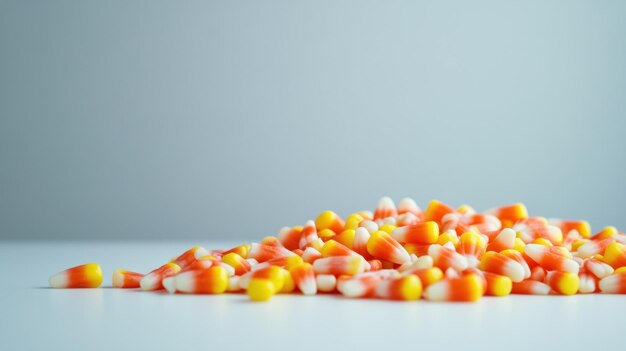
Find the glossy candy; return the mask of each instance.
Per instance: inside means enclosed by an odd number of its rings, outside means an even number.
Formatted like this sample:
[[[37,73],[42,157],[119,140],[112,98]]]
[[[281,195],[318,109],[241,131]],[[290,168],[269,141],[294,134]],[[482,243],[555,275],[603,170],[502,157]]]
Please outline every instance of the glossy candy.
[[[100,266],[94,263],[90,263],[67,269],[54,275],[49,278],[49,285],[53,288],[96,288],[100,286],[102,282],[102,271]]]
[[[143,274],[119,269],[114,271],[112,279],[113,286],[117,288],[140,288],[140,281],[144,276]]]

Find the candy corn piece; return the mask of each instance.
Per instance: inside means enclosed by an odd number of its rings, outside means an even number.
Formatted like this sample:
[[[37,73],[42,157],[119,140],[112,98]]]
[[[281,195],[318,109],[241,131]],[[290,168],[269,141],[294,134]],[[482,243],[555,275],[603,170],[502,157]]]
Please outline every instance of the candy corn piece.
[[[256,259],[259,263],[267,261],[276,258],[281,257],[296,256],[296,254],[283,247],[272,246],[256,243],[252,243],[248,254],[248,258],[252,258]]]
[[[256,278],[251,280],[248,286],[247,291],[248,295],[252,301],[260,302],[269,300],[276,292],[274,283],[270,280],[266,279]]]
[[[353,275],[364,272],[367,263],[362,257],[354,256],[336,256],[334,257],[320,258],[313,262],[314,271],[318,274],[349,275]]]
[[[599,285],[600,290],[604,293],[619,294],[626,294],[626,271],[621,273],[616,273],[606,277],[600,280]]]
[[[591,258],[584,260],[583,267],[592,274],[599,279],[601,279],[610,275],[613,274],[614,270],[612,266],[599,260],[595,258]]]
[[[331,292],[335,291],[337,283],[337,279],[334,275],[326,274],[320,274],[316,276],[317,289],[321,292]]]
[[[341,276],[337,281],[337,290],[343,295],[350,298],[365,297],[371,297],[375,293],[375,289],[377,284],[381,278],[377,276],[373,275],[363,275],[355,277]]]
[[[588,238],[591,234],[591,230],[590,225],[587,221],[581,220],[572,220],[554,219],[550,219],[549,223],[558,227],[562,230],[563,233],[567,235],[570,232],[574,230],[578,232],[583,238]]]
[[[235,253],[230,253],[222,257],[222,262],[229,265],[234,268],[234,275],[241,275],[251,270],[251,266],[249,262],[245,259],[239,255]]]
[[[375,258],[398,264],[402,264],[410,260],[409,254],[403,246],[385,232],[381,231],[372,233],[367,243],[367,251]]]
[[[513,224],[518,221],[524,219],[528,217],[528,212],[524,204],[517,203],[515,204],[509,205],[496,208],[486,211],[487,213],[492,214],[499,218],[503,222],[507,222]]]
[[[427,208],[424,212],[424,221],[434,221],[440,224],[442,223],[442,219],[446,214],[456,212],[453,208],[437,200],[432,200],[429,204]]]
[[[195,294],[219,294],[224,292],[228,286],[229,278],[225,269],[220,266],[215,266],[205,270],[198,270],[182,272],[173,277],[168,278],[164,285],[167,285],[169,291],[173,290],[184,293]],[[169,282],[173,280],[175,289],[171,289]]]
[[[484,271],[506,276],[510,278],[514,282],[520,282],[524,280],[525,274],[523,266],[515,260],[500,253],[492,251],[488,251],[483,256],[480,263],[479,268]]]
[[[315,295],[317,292],[317,283],[314,270],[312,265],[308,263],[302,263],[298,265],[293,267],[289,271],[293,279],[294,283],[298,288],[304,295]]]
[[[428,287],[430,285],[443,279],[444,275],[443,271],[437,267],[430,268],[421,268],[413,269],[403,272],[403,275],[407,275],[409,274],[416,275],[420,280],[424,288]]]
[[[578,292],[579,294],[583,294],[592,293],[596,291],[597,287],[597,283],[598,279],[592,274],[584,272],[580,271],[582,272],[579,272],[579,283]]]
[[[548,295],[551,289],[550,286],[542,282],[537,281],[528,279],[520,282],[514,282],[512,285],[512,293],[515,294],[538,295]]]
[[[114,271],[112,279],[113,286],[117,288],[140,288],[140,281],[144,276],[143,274],[119,269]]]
[[[482,272],[484,278],[486,283],[485,295],[494,296],[506,296],[510,294],[512,290],[512,281],[509,277],[488,272]]]
[[[140,285],[141,289],[146,291],[163,289],[162,282],[164,278],[175,275],[182,269],[179,266],[173,263],[168,263],[145,275],[140,281]]]
[[[515,244],[516,233],[513,229],[505,228],[493,239],[495,240],[490,241],[487,247],[487,251],[494,251],[499,252],[506,249],[512,249]]]
[[[291,228],[287,227],[283,227],[278,234],[278,238],[282,245],[289,250],[299,249],[300,240],[302,236],[301,232],[303,228],[299,227],[295,227]]]
[[[439,227],[437,223],[433,221],[429,221],[425,222],[421,222],[394,229],[391,234],[394,239],[401,243],[431,244],[437,242],[439,235]]]
[[[559,271],[563,271],[577,274],[579,270],[579,265],[574,261],[550,251],[550,248],[539,244],[529,244],[525,246],[524,253],[534,261],[548,271],[554,270]]]
[[[613,242],[607,246],[604,255],[604,261],[616,269],[622,267],[626,266],[626,245],[622,244],[618,242]]]
[[[586,258],[591,257],[597,254],[603,254],[605,250],[609,245],[615,241],[612,237],[600,240],[592,240],[585,243],[578,247],[577,251],[578,255],[582,258]]]
[[[316,260],[322,257],[322,254],[317,250],[311,247],[309,247],[304,250],[302,257],[303,261],[308,263],[312,263]]]
[[[49,285],[53,288],[96,288],[100,286],[102,282],[102,271],[99,265],[94,263],[90,263],[70,268],[58,273],[49,278]]]
[[[331,230],[337,234],[341,233],[344,228],[345,222],[337,214],[332,211],[323,212],[316,218],[315,223],[317,230],[320,231],[327,229]]]
[[[425,298],[431,301],[450,301],[469,302],[478,300],[483,294],[483,285],[482,278],[475,274],[468,274],[455,278],[445,278],[428,286],[423,294]]]
[[[404,300],[408,301],[413,300],[418,300],[422,293],[422,284],[418,277],[414,275],[408,275],[403,277],[379,281],[374,289],[377,297],[385,299],[400,300]]]
[[[397,216],[397,210],[394,203],[392,199],[388,197],[384,197],[379,200],[378,206],[375,211],[373,217],[373,221],[381,220],[393,216]]]
[[[546,278],[546,282],[553,290],[559,294],[566,295],[573,295],[578,291],[579,287],[579,278],[578,274],[570,273],[568,272],[552,271],[547,274]]]
[[[357,256],[362,257],[359,254],[342,244],[336,241],[331,239],[326,242],[323,246],[321,252],[322,257],[341,256]]]
[[[193,263],[198,259],[209,254],[207,250],[200,246],[196,246],[186,251],[176,258],[172,263],[176,264],[182,269],[184,269]]]
[[[421,216],[422,211],[414,200],[410,198],[402,198],[398,204],[397,211],[399,215],[401,215],[409,213],[417,217]]]
[[[447,247],[442,246],[438,244],[434,244],[429,247],[428,254],[433,259],[434,265],[440,268],[445,271],[449,268],[452,268],[460,272],[468,268],[468,263],[466,258],[452,249]]]

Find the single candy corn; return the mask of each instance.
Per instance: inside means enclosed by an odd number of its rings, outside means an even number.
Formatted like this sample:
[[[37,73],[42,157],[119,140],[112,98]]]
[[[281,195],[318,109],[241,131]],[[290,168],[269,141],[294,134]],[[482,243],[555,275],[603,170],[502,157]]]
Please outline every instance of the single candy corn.
[[[552,271],[547,274],[546,278],[546,282],[553,290],[559,294],[566,295],[573,295],[578,291],[579,287],[579,279],[578,274],[570,273],[568,272]]]
[[[381,231],[372,233],[367,243],[367,251],[375,258],[398,264],[404,263],[411,260],[409,254],[403,246],[385,232]]]
[[[484,254],[486,247],[486,243],[484,239],[478,234],[473,232],[467,232],[463,233],[459,239],[459,244],[457,247],[457,251],[466,258],[470,267],[476,267],[478,264],[478,259]]]
[[[219,266],[215,266],[205,270],[199,270],[182,272],[173,277],[176,291],[184,293],[195,294],[219,294],[224,292],[228,286],[229,277],[225,269]]]
[[[102,282],[102,271],[100,266],[94,263],[90,263],[67,269],[54,275],[49,278],[49,285],[53,288],[96,288],[100,286]]]
[[[173,263],[168,263],[145,275],[140,281],[140,285],[141,289],[147,291],[164,289],[162,283],[163,279],[177,274],[181,269],[177,264]]]
[[[362,257],[359,254],[342,244],[336,241],[331,239],[326,242],[322,248],[321,253],[322,257],[341,256],[357,256]]]
[[[437,223],[433,221],[428,221],[426,222],[421,222],[406,226],[394,229],[391,234],[394,239],[401,243],[431,244],[437,242],[439,235],[439,227]]]
[[[410,198],[403,198],[398,204],[397,211],[399,215],[401,215],[409,213],[417,217],[421,216],[422,211],[414,200]]]
[[[302,227],[292,227],[294,228],[287,227],[283,227],[278,234],[278,239],[284,247],[290,250],[298,249],[299,247],[300,240],[302,236]]]
[[[604,261],[616,269],[621,267],[626,266],[626,245],[617,242],[613,242],[607,246],[604,255]]]
[[[453,208],[437,200],[432,200],[429,204],[427,208],[424,213],[424,221],[434,221],[440,224],[442,219],[446,214],[455,212]]]
[[[184,269],[193,263],[198,259],[209,254],[207,250],[200,246],[196,246],[186,251],[176,258],[172,263],[176,264],[182,269]]]
[[[398,215],[397,210],[394,203],[392,199],[388,197],[384,197],[379,200],[378,206],[375,211],[373,217],[373,221],[381,220],[390,217],[394,217]]]
[[[267,279],[255,278],[250,281],[247,290],[248,295],[252,301],[260,302],[269,300],[276,292],[275,290],[275,286],[272,281]]]
[[[322,257],[322,254],[317,250],[311,247],[309,247],[304,250],[302,257],[303,261],[308,263],[312,263],[316,260]]]
[[[229,265],[234,268],[234,275],[241,275],[251,270],[251,266],[249,262],[245,259],[239,255],[235,253],[230,253],[222,257],[222,262]]]
[[[493,241],[491,241],[487,247],[487,251],[494,251],[499,252],[506,249],[512,249],[515,244],[516,233],[513,229],[505,228],[495,237]]]
[[[308,263],[302,263],[295,266],[290,269],[289,272],[293,280],[296,287],[305,295],[315,295],[317,292],[317,283],[314,270],[312,265]]]
[[[622,272],[620,273],[616,273],[606,277],[600,280],[599,285],[600,290],[604,293],[619,294],[626,294],[626,272]]]
[[[367,263],[362,257],[354,256],[336,256],[334,257],[320,258],[313,262],[314,271],[318,274],[349,275],[353,275],[364,272]]]
[[[503,222],[507,222],[513,224],[518,221],[524,219],[528,217],[528,213],[527,209],[524,204],[518,203],[514,204],[495,208],[486,212],[494,215],[499,218]]]
[[[614,268],[610,265],[595,258],[589,258],[584,260],[583,267],[592,274],[599,279],[601,279],[610,275],[614,273]]]
[[[358,227],[354,232],[352,243],[352,249],[359,254],[369,261],[372,257],[367,250],[367,244],[371,236],[367,229],[362,227]]]
[[[587,238],[591,236],[591,230],[590,225],[587,221],[581,220],[572,220],[554,219],[550,219],[549,222],[551,224],[559,227],[566,236],[570,232],[574,230],[578,232],[582,237]]]
[[[506,296],[510,294],[512,290],[512,281],[509,277],[488,272],[482,272],[484,279],[485,277],[486,286],[485,295],[494,296]]]
[[[579,274],[579,282],[578,293],[582,294],[593,293],[597,290],[597,284],[599,280],[593,274],[581,271]]]
[[[438,244],[434,244],[429,247],[428,255],[433,258],[434,265],[440,268],[445,271],[449,268],[452,268],[460,272],[468,268],[468,263],[466,258],[452,249],[448,247],[442,246]]]
[[[506,276],[510,278],[514,282],[520,282],[524,280],[525,274],[524,268],[520,263],[513,259],[500,253],[492,251],[488,251],[483,256],[480,263],[479,268],[484,271]]]
[[[586,258],[591,257],[597,254],[603,254],[605,250],[609,245],[615,241],[613,238],[605,238],[607,239],[596,240],[592,240],[585,243],[578,247],[577,251],[578,255],[582,258]]]
[[[263,279],[271,281],[274,285],[275,289],[275,293],[279,292],[283,289],[285,282],[286,277],[285,274],[285,270],[280,267],[276,266],[269,266],[264,268],[250,272],[252,280],[259,279]]]
[[[619,233],[617,229],[612,226],[608,226],[604,228],[599,232],[592,235],[591,238],[593,240],[601,240],[612,237],[618,234]]]
[[[343,220],[337,214],[332,211],[324,211],[316,218],[315,223],[317,230],[320,231],[327,229],[331,229],[334,233],[339,234],[343,229],[345,224]]]
[[[365,297],[370,297],[374,295],[376,286],[381,278],[377,276],[373,275],[362,275],[354,277],[344,276],[340,276],[337,282],[337,289],[342,295],[350,298]]]
[[[423,294],[425,298],[431,301],[452,301],[469,302],[478,300],[483,295],[483,285],[482,278],[475,274],[468,274],[455,278],[445,278],[428,286]]]
[[[559,271],[563,271],[577,274],[579,270],[579,265],[574,261],[563,256],[550,251],[550,248],[542,245],[534,244],[529,244],[525,246],[524,253],[534,261],[548,271],[554,270]]]
[[[252,258],[256,259],[259,263],[264,262],[268,260],[281,257],[296,256],[296,254],[283,247],[272,246],[255,243],[251,243],[248,258]]]
[[[422,293],[422,284],[418,277],[414,275],[408,275],[403,277],[392,279],[379,281],[376,286],[375,291],[377,297],[385,299],[400,300],[410,301],[411,300],[418,300]]]
[[[514,282],[512,285],[512,293],[515,294],[538,295],[548,295],[551,289],[550,286],[542,282],[537,281],[528,279],[530,280],[526,280],[519,282]]]
[[[317,289],[321,292],[331,292],[335,291],[337,283],[337,280],[335,276],[330,274],[320,274],[316,276]]]
[[[344,226],[344,231],[349,229],[354,230],[358,227],[360,222],[362,222],[365,218],[364,219],[361,215],[354,213],[353,213],[346,218]]]
[[[307,247],[313,247],[317,249],[321,249],[321,244],[319,244],[319,238],[316,226],[314,221],[310,220],[304,224],[302,231],[302,236],[300,240],[299,247],[300,249],[304,249]]]
[[[250,249],[250,244],[246,244],[238,246],[237,246],[231,249],[227,250],[222,253],[222,256],[231,253],[236,253],[242,257],[247,259],[248,257],[248,253]]]
[[[119,269],[114,271],[112,279],[113,286],[117,288],[140,288],[140,281],[144,276],[143,274]]]
[[[437,267],[430,268],[421,268],[413,269],[403,272],[403,275],[410,275],[408,274],[416,275],[420,280],[424,288],[428,287],[430,285],[443,279],[444,275],[443,271]]]
[[[500,254],[504,255],[514,260],[519,263],[522,267],[524,271],[524,279],[526,279],[530,278],[531,274],[531,269],[523,255],[523,254],[516,250],[512,249],[507,249],[502,251],[501,250]]]

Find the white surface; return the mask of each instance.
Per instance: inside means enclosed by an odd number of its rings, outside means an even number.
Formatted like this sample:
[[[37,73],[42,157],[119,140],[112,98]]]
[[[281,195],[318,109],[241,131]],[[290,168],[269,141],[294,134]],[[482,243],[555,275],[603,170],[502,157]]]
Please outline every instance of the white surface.
[[[489,346],[511,349],[592,349],[601,345],[620,345],[622,340],[623,319],[626,303],[626,295],[595,295],[564,297],[511,296],[503,298],[483,298],[477,303],[431,303],[423,301],[406,303],[372,300],[353,300],[332,296],[278,295],[267,303],[252,303],[242,294],[207,296],[173,295],[107,288],[71,290],[47,289],[47,276],[68,267],[89,262],[100,263],[105,273],[104,286],[110,286],[112,271],[117,268],[141,271],[148,271],[195,244],[215,248],[227,245],[204,243],[72,242],[59,243],[41,242],[0,242],[2,297],[0,301],[0,348],[4,350],[38,350],[46,348],[73,350],[169,349],[212,350],[226,350],[238,347],[257,350],[276,349],[302,350],[345,349],[431,349],[443,347],[458,347],[464,349]]]

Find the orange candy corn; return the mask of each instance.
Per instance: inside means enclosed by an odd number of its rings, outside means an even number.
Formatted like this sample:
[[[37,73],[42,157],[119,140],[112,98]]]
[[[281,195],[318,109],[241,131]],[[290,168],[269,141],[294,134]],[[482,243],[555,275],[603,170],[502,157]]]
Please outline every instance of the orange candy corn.
[[[388,197],[384,197],[379,200],[379,204],[374,213],[373,218],[374,221],[381,220],[390,217],[394,217],[398,215],[397,210],[393,201],[393,200]]]
[[[372,257],[367,250],[367,244],[371,236],[367,229],[362,227],[358,227],[354,232],[352,244],[352,249],[357,253],[361,255],[368,260],[372,258]]]
[[[172,263],[176,264],[182,269],[184,269],[193,263],[199,258],[205,256],[209,254],[207,250],[200,246],[196,246],[186,251],[176,258]]]
[[[515,294],[538,295],[548,295],[551,289],[550,286],[542,282],[537,281],[533,280],[526,280],[519,282],[514,282],[512,285],[512,293]]]
[[[397,210],[398,214],[398,215],[409,214],[413,215],[416,219],[417,218],[421,217],[422,213],[422,211],[414,200],[410,198],[403,198],[398,204]]]
[[[394,229],[391,234],[394,239],[401,243],[431,244],[436,243],[439,236],[439,227],[437,223],[433,221],[428,221],[426,222],[420,222],[406,226]]]
[[[546,279],[546,283],[556,292],[563,295],[573,295],[578,291],[579,287],[579,278],[578,274],[566,272],[552,271],[547,273]]]
[[[234,268],[234,275],[241,275],[249,271],[250,271],[251,267],[250,263],[245,259],[239,255],[235,253],[230,253],[222,257],[222,262],[229,265]]]
[[[483,256],[480,263],[479,268],[484,271],[506,276],[510,278],[514,282],[520,282],[524,280],[525,274],[524,267],[517,261],[503,254],[492,251],[488,251]]]
[[[604,254],[604,261],[616,269],[622,267],[626,266],[626,245],[617,242],[613,242],[606,247]]]
[[[314,270],[312,265],[308,263],[302,263],[293,267],[289,271],[296,287],[305,295],[315,295],[317,292],[317,283]]]
[[[431,301],[451,301],[468,302],[478,300],[483,294],[483,287],[484,289],[482,278],[475,274],[469,274],[454,278],[445,278],[428,286],[423,294],[425,298]]]
[[[323,212],[316,218],[315,223],[317,230],[320,231],[327,229],[331,230],[337,234],[341,233],[344,227],[345,223],[337,214],[332,211]]]
[[[586,294],[595,292],[597,290],[598,280],[593,274],[581,271],[579,274],[579,281],[578,294]]]
[[[505,222],[511,225],[520,220],[522,220],[528,217],[528,212],[524,204],[519,203],[514,204],[495,208],[486,212],[494,215],[499,218],[503,222]]]
[[[330,257],[317,259],[313,264],[314,271],[319,274],[348,275],[353,275],[364,272],[367,262],[362,257],[354,256],[338,256],[334,257]]]
[[[168,263],[145,275],[140,281],[140,285],[141,289],[146,291],[155,290],[159,290],[164,288],[162,284],[163,279],[177,274],[181,269],[179,266],[173,263]]]
[[[525,246],[524,253],[543,268],[549,271],[554,270],[559,271],[563,271],[577,274],[579,270],[579,265],[574,261],[563,256],[550,251],[550,248],[539,244],[529,244]]]
[[[583,267],[589,272],[599,279],[601,279],[610,275],[613,274],[614,270],[612,266],[595,258],[590,258],[585,260],[584,259]]]
[[[626,294],[626,271],[621,273],[616,273],[606,277],[600,280],[599,285],[600,290],[604,293],[621,294]]]
[[[494,296],[506,296],[510,294],[512,290],[512,281],[509,277],[488,272],[482,272],[484,279],[485,277],[486,286],[485,295]]]
[[[357,256],[361,257],[361,255],[350,249],[344,245],[336,241],[331,239],[326,242],[323,246],[321,252],[322,257],[341,256]]]
[[[350,298],[365,297],[370,297],[374,295],[376,286],[381,278],[375,275],[360,275],[354,277],[344,276],[340,276],[337,282],[337,289],[342,295]]]
[[[295,227],[291,228],[287,227],[283,227],[278,234],[278,238],[282,245],[289,250],[299,249],[300,240],[302,236],[302,227]]]
[[[196,270],[183,272],[173,277],[172,278],[175,289],[172,289],[169,285],[170,280],[164,284],[168,285],[168,291],[173,290],[179,292],[193,294],[219,294],[224,292],[228,286],[228,275],[225,269],[219,266],[215,266],[205,270]]]
[[[609,245],[615,241],[613,238],[608,238],[604,239],[596,240],[589,241],[585,243],[578,247],[577,251],[578,255],[582,258],[586,258],[591,257],[597,254],[603,254],[605,250]]]
[[[140,281],[144,276],[143,274],[119,269],[114,271],[112,279],[113,286],[117,288],[140,288]]]
[[[434,244],[429,247],[428,255],[433,258],[434,265],[440,268],[445,271],[449,268],[452,268],[460,272],[468,268],[468,263],[466,258],[452,249],[438,244]]]
[[[252,243],[250,246],[250,250],[248,254],[248,258],[252,258],[256,259],[259,263],[276,258],[292,256],[296,256],[296,254],[283,247],[265,245],[256,243]]]
[[[564,235],[566,235],[570,232],[574,230],[578,232],[583,238],[588,238],[591,234],[591,229],[590,225],[587,221],[581,220],[572,220],[554,219],[550,219],[549,223],[556,226],[560,228]]]
[[[515,244],[516,232],[509,228],[505,228],[491,241],[487,247],[487,251],[494,251],[499,252],[506,249],[512,249]]]
[[[317,250],[311,247],[307,247],[304,251],[302,255],[302,259],[306,262],[308,263],[312,263],[316,260],[322,257],[322,254]]]
[[[318,274],[316,277],[317,289],[321,292],[325,292],[327,293],[335,291],[337,283],[337,279],[334,275],[326,274]]]
[[[410,261],[410,257],[406,249],[388,234],[382,231],[378,231],[373,233],[367,243],[367,251],[375,258],[398,264],[401,264],[405,262]]]
[[[412,269],[404,272],[403,275],[407,275],[409,274],[416,275],[420,280],[424,288],[425,288],[434,283],[444,278],[444,273],[440,268],[436,267],[430,268],[422,268]]]
[[[379,281],[374,289],[377,297],[385,299],[400,300],[410,301],[411,300],[418,300],[422,293],[422,284],[418,277],[414,275],[408,275],[403,277],[392,279]]]
[[[427,208],[424,213],[424,221],[434,221],[440,224],[442,223],[442,219],[446,214],[456,212],[453,208],[437,200],[432,200],[429,204]]]
[[[96,288],[100,286],[102,282],[102,271],[100,266],[94,263],[90,263],[67,269],[54,275],[49,278],[49,285],[53,288]]]

